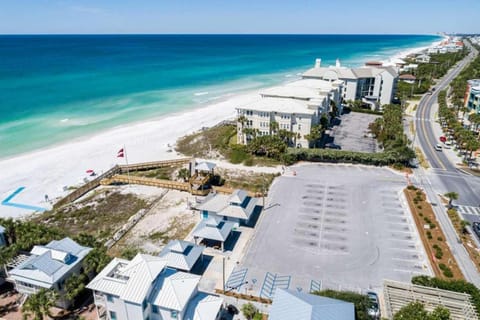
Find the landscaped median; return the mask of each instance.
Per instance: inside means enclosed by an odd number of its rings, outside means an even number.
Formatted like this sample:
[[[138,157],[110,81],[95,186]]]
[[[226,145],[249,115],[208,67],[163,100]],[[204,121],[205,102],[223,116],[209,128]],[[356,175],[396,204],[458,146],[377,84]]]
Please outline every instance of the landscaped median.
[[[430,203],[427,202],[425,193],[421,190],[412,185],[404,190],[405,195],[425,249],[436,277],[446,279],[455,279],[464,280],[463,275],[445,239],[445,236],[438,223]]]
[[[447,212],[450,219],[457,233],[457,235],[462,242],[471,259],[474,263],[478,271],[480,272],[480,257],[479,250],[476,245],[475,241],[471,238],[475,235],[470,234],[466,229],[467,224],[464,219],[463,221],[457,211],[453,208],[449,208]]]

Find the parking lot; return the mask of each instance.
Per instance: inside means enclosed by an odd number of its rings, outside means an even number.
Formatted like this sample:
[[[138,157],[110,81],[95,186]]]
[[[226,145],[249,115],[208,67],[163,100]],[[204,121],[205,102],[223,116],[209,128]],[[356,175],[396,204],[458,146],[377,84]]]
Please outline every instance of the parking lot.
[[[278,178],[270,190],[266,208],[258,224],[248,250],[241,264],[241,268],[249,269],[246,278],[249,283],[248,289],[260,295],[267,285],[272,286],[276,279],[282,279],[282,285],[294,289],[307,291],[311,289],[330,288],[355,291],[381,288],[383,278],[409,282],[413,275],[430,273],[424,251],[410,214],[401,197],[401,192],[406,184],[404,176],[394,173],[387,169],[363,166],[310,164],[296,168],[296,176]]]
[[[326,140],[326,143],[328,143],[340,146],[342,150],[356,151],[361,152],[377,152],[377,144],[375,139],[369,135],[368,125],[380,116],[353,112],[350,113],[342,115],[340,124],[335,126],[327,132],[329,136]]]

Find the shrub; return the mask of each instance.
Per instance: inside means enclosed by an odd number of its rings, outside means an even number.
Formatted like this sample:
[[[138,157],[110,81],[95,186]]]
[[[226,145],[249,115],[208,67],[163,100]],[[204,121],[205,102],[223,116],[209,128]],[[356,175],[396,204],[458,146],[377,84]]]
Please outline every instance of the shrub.
[[[432,239],[432,235],[430,231],[426,231],[426,234],[428,239]]]
[[[429,223],[429,228],[431,229],[435,229],[436,228],[436,224],[434,223]]]
[[[470,294],[472,301],[475,306],[477,313],[480,311],[480,289],[475,286],[475,285],[464,280],[446,280],[438,278],[426,276],[416,276],[411,279],[412,284],[420,285],[430,287],[457,292]]]
[[[247,160],[251,156],[242,148],[232,148],[229,158],[230,158],[230,162],[234,164],[239,164]]]
[[[424,217],[424,221],[428,224],[432,223],[431,222],[431,221],[428,217]]]
[[[243,164],[246,166],[253,166],[253,158],[251,157],[249,157],[243,161]]]
[[[447,268],[449,269],[443,270],[443,272],[444,276],[448,278],[452,278],[453,276],[453,271],[452,273],[451,269]]]
[[[414,191],[419,189],[413,185],[409,185],[408,187],[407,185],[407,189],[410,190],[414,190]]]
[[[440,236],[436,239],[441,242],[443,241],[443,238]]]
[[[418,213],[420,217],[423,217],[423,213],[421,212]]]
[[[423,206],[419,205],[418,204],[417,209],[421,209],[420,210],[423,208],[421,207]]]

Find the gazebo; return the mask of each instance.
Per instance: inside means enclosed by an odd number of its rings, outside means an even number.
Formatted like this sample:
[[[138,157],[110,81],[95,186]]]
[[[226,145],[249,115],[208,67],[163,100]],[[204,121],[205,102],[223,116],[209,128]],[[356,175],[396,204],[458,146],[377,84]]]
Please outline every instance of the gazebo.
[[[235,227],[235,223],[230,221],[225,221],[218,217],[211,217],[200,221],[195,228],[193,232],[193,236],[196,244],[197,244],[198,239],[210,240],[217,241],[221,243],[221,250],[224,251],[224,243],[228,238],[231,232]]]

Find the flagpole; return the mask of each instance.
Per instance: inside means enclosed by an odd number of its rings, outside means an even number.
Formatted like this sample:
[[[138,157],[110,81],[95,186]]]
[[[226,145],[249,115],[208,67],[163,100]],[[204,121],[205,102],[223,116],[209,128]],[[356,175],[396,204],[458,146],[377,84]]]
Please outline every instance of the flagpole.
[[[129,185],[131,183],[130,180],[129,169],[128,162],[128,158],[126,148],[124,144],[124,151],[126,163],[127,173]]]

